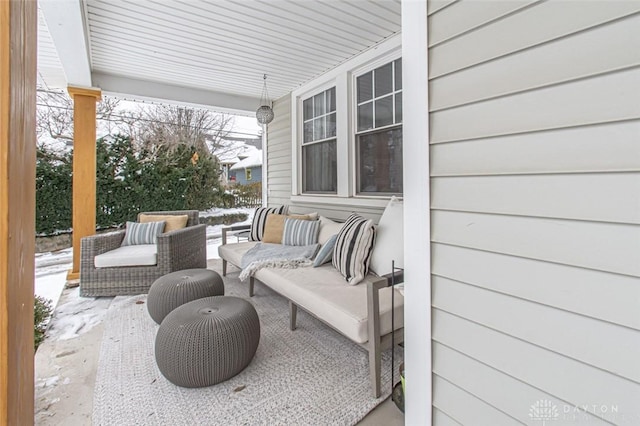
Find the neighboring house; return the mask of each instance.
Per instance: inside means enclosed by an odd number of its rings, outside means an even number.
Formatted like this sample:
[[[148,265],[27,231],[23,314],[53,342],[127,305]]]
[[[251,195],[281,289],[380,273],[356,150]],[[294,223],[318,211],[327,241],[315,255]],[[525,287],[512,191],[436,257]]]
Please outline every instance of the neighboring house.
[[[262,166],[263,154],[262,150],[251,150],[248,152],[238,155],[239,161],[229,168],[229,183],[242,184],[248,184],[262,181]]]
[[[221,168],[220,179],[223,186],[235,183],[236,174],[230,172],[231,167],[244,159],[251,153],[259,150],[255,145],[260,145],[260,139],[252,138],[238,138],[228,137],[221,141],[216,154]]]

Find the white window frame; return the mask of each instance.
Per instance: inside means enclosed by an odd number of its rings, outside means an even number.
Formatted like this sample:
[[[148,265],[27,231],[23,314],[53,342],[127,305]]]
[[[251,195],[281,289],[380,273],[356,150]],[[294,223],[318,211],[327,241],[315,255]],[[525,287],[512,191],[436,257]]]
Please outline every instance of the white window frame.
[[[351,169],[351,193],[353,197],[360,198],[382,198],[386,200],[391,198],[392,196],[401,197],[401,194],[358,194],[357,181],[358,166],[357,161],[356,143],[357,123],[357,78],[377,68],[401,58],[401,48],[384,56],[355,70],[351,74],[351,98],[354,102],[350,105],[351,121],[353,125],[350,135],[349,145],[350,149]],[[365,132],[371,132],[377,130],[391,129],[399,126],[396,123],[382,127],[375,128],[375,115],[374,118],[374,127]],[[372,93],[374,102],[377,97]],[[404,94],[404,84],[403,89],[399,90]],[[394,72],[392,78],[396,77]],[[399,91],[393,91],[390,93],[395,93]],[[394,115],[395,113],[395,103],[394,105]]]
[[[292,202],[318,203],[330,203],[338,205],[384,207],[391,195],[356,195],[355,165],[355,80],[354,73],[364,73],[401,57],[401,35],[398,34],[371,48],[293,91],[291,95],[291,119],[292,175],[291,198]],[[335,86],[336,90],[336,140],[337,162],[337,192],[333,194],[302,193],[302,143],[303,137],[302,112],[302,100]]]
[[[297,150],[299,165],[299,184],[300,192],[310,196],[314,196],[318,195],[325,196],[337,196],[339,189],[336,187],[336,193],[330,192],[326,193],[318,192],[303,193],[303,186],[302,166],[303,162],[302,156],[303,146],[307,146],[328,141],[334,139],[336,139],[337,163],[340,163],[338,147],[338,116],[337,95],[338,89],[335,84],[331,84],[331,82],[327,82],[318,88],[300,96],[297,109],[298,113],[299,124],[300,124],[297,138],[298,144]],[[306,144],[304,142],[304,116],[303,105],[304,101],[328,90],[333,88],[336,88],[336,110],[331,113],[336,113],[336,136],[334,137],[313,141]],[[339,181],[339,176],[337,176],[337,181]]]

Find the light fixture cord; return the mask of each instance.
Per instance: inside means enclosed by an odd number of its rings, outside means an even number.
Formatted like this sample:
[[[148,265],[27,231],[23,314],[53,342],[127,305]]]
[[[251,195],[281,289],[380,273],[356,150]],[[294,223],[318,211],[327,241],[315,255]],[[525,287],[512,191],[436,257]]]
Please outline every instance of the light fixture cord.
[[[263,76],[263,88],[260,101],[261,101],[261,105],[265,105],[270,106],[270,100],[269,96],[266,82],[267,76],[265,73]]]

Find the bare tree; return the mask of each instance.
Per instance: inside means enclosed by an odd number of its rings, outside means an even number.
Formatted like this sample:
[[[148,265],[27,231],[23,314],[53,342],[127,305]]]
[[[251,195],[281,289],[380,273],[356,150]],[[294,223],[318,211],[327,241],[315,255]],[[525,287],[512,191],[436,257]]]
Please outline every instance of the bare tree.
[[[222,146],[222,142],[232,129],[234,122],[234,117],[228,114],[216,113],[209,110],[170,105],[156,105],[142,107],[134,135],[138,142],[143,144],[146,149],[152,152],[156,151],[158,147],[167,147],[171,149],[184,145],[192,147],[201,153],[216,154]]]
[[[44,137],[71,142],[73,139],[73,101],[65,91],[58,91],[42,88],[38,88],[37,93],[37,113],[36,128],[38,138]],[[97,105],[96,114],[97,120],[102,121],[110,133],[113,126],[119,126],[118,120],[114,120],[114,116],[120,101],[112,97],[103,96],[101,101]]]

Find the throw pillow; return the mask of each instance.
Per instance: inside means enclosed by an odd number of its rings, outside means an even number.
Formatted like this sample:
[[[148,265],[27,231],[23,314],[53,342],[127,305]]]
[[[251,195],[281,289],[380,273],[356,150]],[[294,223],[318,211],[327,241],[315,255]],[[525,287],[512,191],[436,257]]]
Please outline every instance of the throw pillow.
[[[331,237],[321,248],[316,257],[314,261],[313,267],[318,267],[322,265],[331,261],[333,256],[333,252],[336,240],[337,240],[337,234]]]
[[[380,276],[392,273],[392,261],[395,261],[395,266],[399,268],[404,268],[403,228],[403,201],[393,197],[389,202],[382,215],[376,230],[376,240],[371,259],[370,270]]]
[[[281,244],[284,227],[285,219],[288,218],[303,220],[314,220],[311,215],[289,215],[269,214],[267,217],[262,242],[267,243]]]
[[[332,220],[322,216],[320,216],[320,229],[318,239],[318,243],[322,244],[322,245],[326,244],[329,239],[340,231],[343,225],[343,223],[336,222]]]
[[[299,246],[303,246],[315,244],[317,243],[319,229],[320,225],[319,221],[302,220],[286,218],[282,238],[282,245]]]
[[[163,220],[158,222],[139,223],[133,222],[127,222],[125,236],[121,245],[122,246],[148,244],[156,244],[157,237],[162,233],[166,223]]]
[[[164,233],[170,232],[176,230],[185,228],[188,222],[188,215],[158,215],[140,214],[138,221],[140,223],[145,223],[162,221],[166,222],[164,230]]]
[[[350,285],[355,285],[362,281],[367,274],[373,246],[375,239],[375,228],[372,220],[368,220],[354,213],[350,215],[338,234],[334,249],[332,262],[334,266],[346,279]]]
[[[262,207],[256,208],[250,231],[250,241],[261,241],[264,233],[267,218],[269,214],[285,214],[285,206],[281,206],[279,207],[270,208]]]

